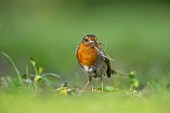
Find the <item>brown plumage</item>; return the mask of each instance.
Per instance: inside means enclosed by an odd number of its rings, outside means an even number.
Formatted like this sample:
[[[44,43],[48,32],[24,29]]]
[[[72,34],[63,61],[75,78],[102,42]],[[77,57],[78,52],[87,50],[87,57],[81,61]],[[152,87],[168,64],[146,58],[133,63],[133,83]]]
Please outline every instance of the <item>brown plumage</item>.
[[[102,49],[100,45],[101,45],[97,40],[96,36],[94,35],[85,35],[80,45],[78,46],[77,51],[77,59],[79,64],[85,73],[88,74],[89,79],[86,85],[84,86],[86,87],[92,79],[93,78],[100,78],[102,83],[102,92],[103,90],[103,82],[102,80],[105,75],[110,78],[112,73],[116,72],[115,71],[111,69],[110,59]]]

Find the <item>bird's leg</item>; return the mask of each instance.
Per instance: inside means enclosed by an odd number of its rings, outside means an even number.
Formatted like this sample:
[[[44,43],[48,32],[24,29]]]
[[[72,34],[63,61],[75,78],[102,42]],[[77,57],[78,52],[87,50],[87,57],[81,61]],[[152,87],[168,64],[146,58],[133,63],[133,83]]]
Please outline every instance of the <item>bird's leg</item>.
[[[87,87],[90,82],[89,80],[88,80],[83,89],[86,89]]]
[[[89,78],[83,89],[86,89],[89,83],[91,82],[92,78],[90,76]]]
[[[103,80],[102,76],[100,79],[102,91],[103,93],[104,87]]]

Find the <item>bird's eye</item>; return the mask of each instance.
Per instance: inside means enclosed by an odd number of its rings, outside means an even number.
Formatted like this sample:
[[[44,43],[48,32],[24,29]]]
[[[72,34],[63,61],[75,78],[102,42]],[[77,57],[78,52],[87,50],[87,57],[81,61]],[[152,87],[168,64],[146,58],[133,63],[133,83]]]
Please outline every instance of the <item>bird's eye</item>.
[[[87,38],[83,41],[88,42],[88,39]]]

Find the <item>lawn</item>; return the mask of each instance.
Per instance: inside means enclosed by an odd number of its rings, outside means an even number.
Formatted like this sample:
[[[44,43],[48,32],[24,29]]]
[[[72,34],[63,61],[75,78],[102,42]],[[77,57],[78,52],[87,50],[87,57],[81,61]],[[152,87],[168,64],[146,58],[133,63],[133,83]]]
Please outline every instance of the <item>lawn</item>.
[[[108,2],[87,1],[79,1],[70,2],[66,0],[60,0],[56,1],[50,0],[42,0],[44,1],[35,0],[23,1],[16,0],[12,1],[1,1],[0,6],[0,94],[0,113],[28,113],[33,112],[37,113],[54,112],[71,112],[75,113],[84,112],[117,112],[121,113],[126,112],[166,113],[170,112],[169,106],[170,102],[169,89],[170,91],[170,73],[169,69],[170,65],[170,48],[169,44],[170,40],[170,8],[169,2],[163,2],[159,1],[155,2],[116,2],[105,0]],[[102,47],[113,60],[111,64],[114,69],[126,74],[126,76],[115,75],[110,78],[104,79],[105,90],[102,94],[99,81],[93,80],[94,90],[92,92],[90,84],[88,90],[83,91],[82,88],[87,80],[87,76],[80,68],[77,63],[76,56],[76,49],[85,34],[95,34],[99,41],[103,43]],[[66,82],[68,85],[63,86]]]

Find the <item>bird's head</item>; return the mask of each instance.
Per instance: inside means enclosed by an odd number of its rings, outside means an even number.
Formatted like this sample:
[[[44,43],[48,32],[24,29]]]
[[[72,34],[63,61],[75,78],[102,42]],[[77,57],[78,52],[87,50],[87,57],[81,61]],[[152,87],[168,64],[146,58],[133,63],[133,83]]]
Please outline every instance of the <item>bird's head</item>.
[[[89,34],[88,35],[84,35],[82,42],[83,45],[88,46],[94,46],[98,47],[100,45],[98,44],[102,44],[97,41],[97,37],[95,35]]]

